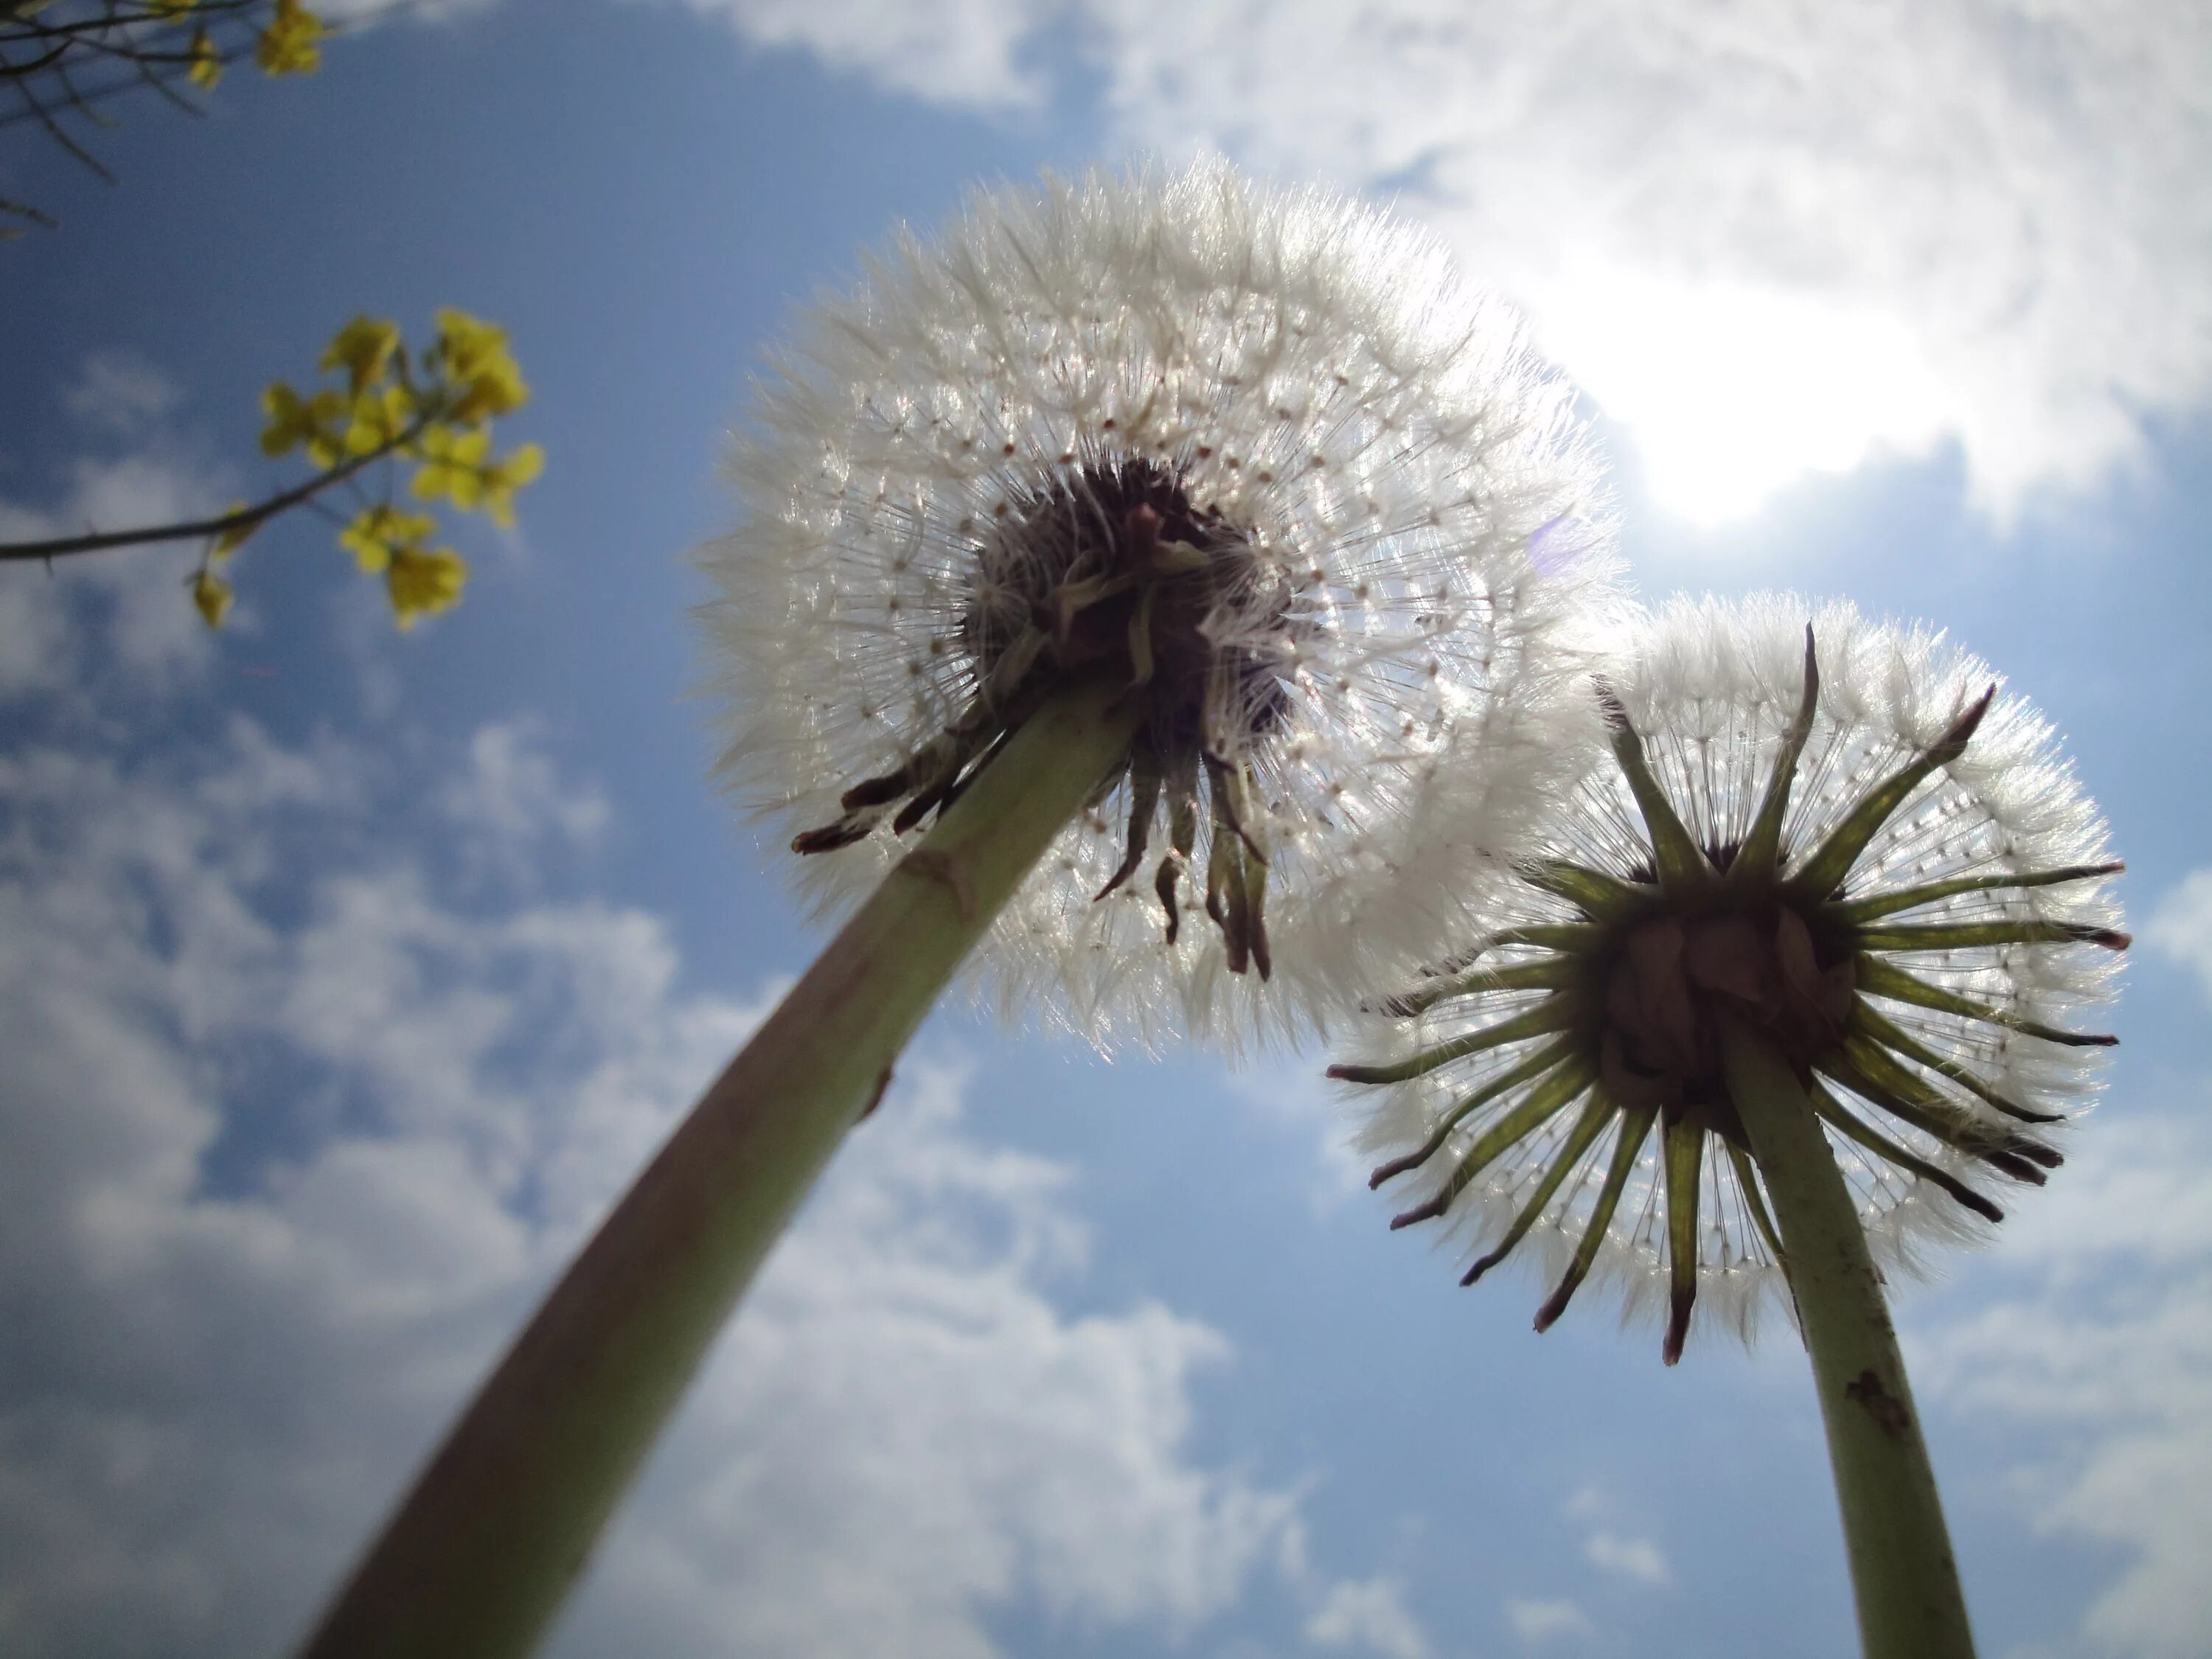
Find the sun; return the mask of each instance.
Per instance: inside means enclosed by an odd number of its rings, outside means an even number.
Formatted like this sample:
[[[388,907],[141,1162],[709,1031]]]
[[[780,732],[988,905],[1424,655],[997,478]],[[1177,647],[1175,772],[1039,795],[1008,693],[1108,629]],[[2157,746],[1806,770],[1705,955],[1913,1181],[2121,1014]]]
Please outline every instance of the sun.
[[[1790,483],[1809,472],[1844,473],[1881,456],[1926,453],[1952,422],[1944,388],[1912,333],[1898,317],[1818,296],[1757,287],[1607,273],[1568,283],[1544,309],[1545,343],[1612,417],[1630,429],[1650,493],[1664,509],[1708,526],[1748,514]]]

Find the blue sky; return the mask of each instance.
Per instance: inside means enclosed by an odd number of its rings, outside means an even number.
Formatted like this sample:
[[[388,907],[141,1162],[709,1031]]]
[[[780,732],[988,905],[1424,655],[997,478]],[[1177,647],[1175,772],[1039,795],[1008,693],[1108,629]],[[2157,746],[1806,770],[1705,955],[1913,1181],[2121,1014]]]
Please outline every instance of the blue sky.
[[[259,488],[257,396],[358,310],[421,331],[442,303],[507,325],[536,397],[506,428],[549,452],[512,535],[471,525],[467,602],[405,637],[319,523],[288,522],[241,556],[234,625],[206,637],[161,551],[0,574],[0,1646],[74,1655],[278,1652],[538,1289],[810,949],[783,861],[714,793],[685,550],[726,520],[714,464],[757,356],[788,311],[902,217],[927,225],[975,182],[1210,143],[1279,179],[1317,177],[1399,201],[1521,302],[1604,414],[1643,592],[1788,586],[1948,626],[2047,712],[2112,824],[2138,945],[2106,1094],[2057,1181],[1900,1311],[1986,1653],[2194,1655],[2211,1645],[2212,1141],[2200,1044],[2212,978],[2212,862],[2201,714],[2212,487],[2212,212],[2185,181],[2212,140],[2205,24],[2154,9],[1865,8],[1849,24],[1701,6],[1534,8],[1349,27],[1327,5],[1051,8],[503,0],[338,42],[312,80],[226,82],[204,121],[118,101],[105,186],[21,126],[0,131],[0,193],[40,202],[63,228],[0,249],[0,535],[167,515]],[[1270,1655],[1849,1653],[1849,1598],[1810,1388],[1786,1333],[1747,1355],[1711,1334],[1676,1370],[1594,1304],[1538,1340],[1525,1279],[1473,1291],[1369,1199],[1313,1056],[1106,1061],[950,1009],[938,1016],[740,1318],[556,1638],[558,1652]]]

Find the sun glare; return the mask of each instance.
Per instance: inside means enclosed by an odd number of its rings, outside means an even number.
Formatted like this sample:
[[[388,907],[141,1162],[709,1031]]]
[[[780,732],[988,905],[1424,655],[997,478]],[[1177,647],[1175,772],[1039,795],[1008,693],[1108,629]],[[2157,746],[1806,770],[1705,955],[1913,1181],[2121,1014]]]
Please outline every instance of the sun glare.
[[[1944,427],[1944,392],[1906,330],[1889,315],[1751,288],[1614,280],[1583,284],[1547,311],[1547,344],[1613,418],[1631,428],[1650,490],[1660,505],[1695,522],[1709,525],[1749,513],[1804,472],[1844,472],[1878,455],[1924,453]]]

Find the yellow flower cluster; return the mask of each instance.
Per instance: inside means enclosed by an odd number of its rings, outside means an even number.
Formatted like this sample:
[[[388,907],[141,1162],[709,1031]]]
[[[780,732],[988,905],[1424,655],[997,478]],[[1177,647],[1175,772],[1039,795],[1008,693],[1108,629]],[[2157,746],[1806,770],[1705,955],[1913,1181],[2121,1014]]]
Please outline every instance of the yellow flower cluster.
[[[213,89],[220,81],[223,69],[222,60],[206,28],[203,27],[196,31],[190,44],[187,76],[194,86],[204,91]]]
[[[400,509],[392,502],[391,464],[415,462],[410,494],[425,503],[447,500],[459,511],[481,510],[504,528],[514,525],[514,493],[539,475],[544,455],[534,442],[495,456],[488,422],[521,406],[530,396],[503,330],[454,308],[439,310],[435,340],[412,356],[395,323],[360,315],[337,331],[317,365],[333,382],[304,393],[285,380],[274,382],[264,392],[261,448],[272,459],[299,449],[322,476],[291,495],[297,500],[341,483],[355,489],[361,504],[338,538],[364,573],[384,574],[395,619],[403,629],[459,602],[468,564],[450,548],[428,544],[439,528],[434,515]],[[211,626],[219,624],[232,601],[229,586],[204,566],[194,584],[194,600]],[[359,477],[378,462],[386,464],[381,500],[361,493]],[[251,531],[226,531],[210,545],[210,562],[225,558]]]
[[[276,0],[271,13],[256,39],[255,57],[258,65],[269,76],[313,73],[320,68],[320,43],[329,29],[321,16],[299,0]],[[213,89],[222,79],[225,61],[206,25],[197,27],[185,53],[185,76],[202,91]],[[196,9],[199,0],[146,0],[152,12],[166,21],[179,21]]]
[[[320,66],[320,40],[326,28],[321,19],[297,0],[276,0],[273,15],[260,34],[255,52],[258,66],[270,76],[315,72]]]
[[[422,616],[447,610],[459,602],[469,567],[451,548],[431,548],[423,544],[437,528],[434,516],[403,511],[386,502],[363,507],[341,535],[341,543],[354,552],[359,568],[367,574],[384,574],[398,626],[409,629]]]
[[[210,628],[217,628],[222,625],[234,602],[234,590],[227,581],[204,568],[195,574],[191,585],[193,603]]]

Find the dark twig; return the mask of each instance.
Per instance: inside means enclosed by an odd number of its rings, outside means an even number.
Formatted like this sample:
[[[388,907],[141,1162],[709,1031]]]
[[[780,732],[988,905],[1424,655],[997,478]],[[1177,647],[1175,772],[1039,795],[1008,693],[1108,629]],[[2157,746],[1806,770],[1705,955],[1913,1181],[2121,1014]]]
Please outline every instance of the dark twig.
[[[39,560],[126,546],[155,544],[251,531],[290,507],[301,504],[415,440],[431,422],[425,416],[377,448],[330,468],[303,483],[251,506],[205,520],[119,532],[95,532],[33,542],[0,544],[0,562]]]

